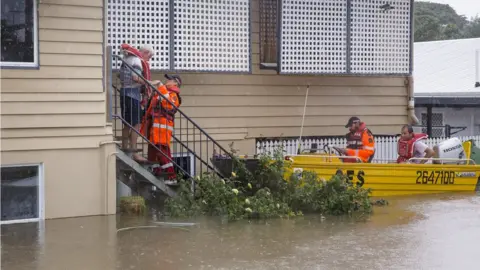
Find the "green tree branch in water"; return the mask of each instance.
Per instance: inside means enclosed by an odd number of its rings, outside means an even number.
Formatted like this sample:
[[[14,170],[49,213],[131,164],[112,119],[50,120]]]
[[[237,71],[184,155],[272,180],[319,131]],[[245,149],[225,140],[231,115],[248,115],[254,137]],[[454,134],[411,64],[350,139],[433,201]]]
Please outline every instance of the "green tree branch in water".
[[[315,172],[304,172],[301,179],[294,174],[287,181],[284,177],[286,163],[283,156],[283,149],[277,149],[271,157],[265,154],[260,156],[257,168],[252,172],[247,169],[244,162],[237,158],[233,158],[233,174],[227,179],[222,179],[214,174],[205,174],[195,179],[195,194],[191,192],[190,182],[182,182],[177,197],[166,199],[166,214],[175,217],[186,217],[198,215],[206,215],[227,217],[229,221],[247,218],[263,218],[290,217],[300,215],[304,213],[317,213],[331,215],[339,215],[359,213],[363,214],[372,212],[372,204],[369,199],[370,190],[354,186],[345,176],[334,176],[328,181],[321,179]]]

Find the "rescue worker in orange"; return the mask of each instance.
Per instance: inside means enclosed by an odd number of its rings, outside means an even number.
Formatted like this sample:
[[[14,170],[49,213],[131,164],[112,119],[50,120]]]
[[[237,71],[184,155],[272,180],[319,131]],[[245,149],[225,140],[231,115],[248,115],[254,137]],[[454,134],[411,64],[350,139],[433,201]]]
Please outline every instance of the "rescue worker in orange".
[[[347,145],[345,149],[334,147],[340,154],[347,156],[357,157],[364,163],[370,163],[374,157],[375,149],[375,144],[373,135],[370,130],[366,127],[365,123],[361,121],[358,117],[351,117],[348,122],[345,128],[349,128],[350,132],[346,136],[347,141]],[[355,158],[349,159],[347,158],[342,160],[343,162],[352,163],[359,161]]]
[[[177,75],[166,75],[164,76],[167,80],[165,84],[158,87],[158,92],[154,93],[150,101],[142,123],[141,132],[145,136],[161,150],[159,151],[149,144],[148,157],[149,162],[158,163],[153,166],[153,173],[158,176],[163,172],[168,174],[165,184],[176,184],[176,175],[172,161],[173,160],[170,147],[174,125],[174,118],[178,108],[181,104],[180,87],[182,83],[181,78]],[[165,98],[158,94],[159,91]]]

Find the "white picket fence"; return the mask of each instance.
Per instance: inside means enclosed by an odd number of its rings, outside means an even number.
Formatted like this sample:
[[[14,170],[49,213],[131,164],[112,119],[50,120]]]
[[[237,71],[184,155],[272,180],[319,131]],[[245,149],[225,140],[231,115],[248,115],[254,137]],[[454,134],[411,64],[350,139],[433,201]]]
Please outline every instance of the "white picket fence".
[[[375,136],[375,150],[376,148],[375,156],[372,162],[377,163],[384,163],[398,159],[397,158],[397,143],[399,137],[389,136]],[[287,155],[296,155],[299,143],[299,139],[287,139],[285,140],[265,140],[257,142],[256,147],[256,154],[269,153],[273,153],[274,150],[283,145],[284,153]],[[312,144],[317,143],[317,148],[322,149],[324,145],[340,147],[346,147],[346,141],[345,137],[338,137],[336,138],[310,139],[302,139],[301,145],[301,149],[312,149]],[[478,136],[468,136],[458,137],[461,141],[465,141],[473,139],[476,145],[480,147],[480,135]],[[430,138],[425,142],[431,147],[449,138]]]

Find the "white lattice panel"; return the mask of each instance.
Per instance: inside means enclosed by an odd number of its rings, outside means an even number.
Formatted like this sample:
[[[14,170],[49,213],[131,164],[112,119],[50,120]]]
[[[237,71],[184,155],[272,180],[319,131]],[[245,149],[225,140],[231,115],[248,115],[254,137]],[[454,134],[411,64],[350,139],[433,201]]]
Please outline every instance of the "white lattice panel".
[[[350,64],[352,73],[388,74],[408,74],[410,69],[410,24],[411,0],[351,0],[351,62]],[[394,9],[382,9],[381,7],[387,3]]]
[[[112,46],[114,54],[119,54],[119,48],[122,43],[126,43],[139,48],[145,44],[152,46],[155,52],[154,56],[150,61],[151,69],[158,70],[164,70],[169,69],[169,33],[169,0],[108,0],[107,34],[108,40],[108,44]],[[119,68],[119,63],[114,63],[114,68]]]
[[[174,69],[179,70],[208,71],[224,71],[245,72],[249,71],[250,63],[250,52],[249,23],[250,19],[249,0],[174,0]]]
[[[347,15],[347,0],[282,0],[282,10],[281,57],[281,73],[346,73],[346,55],[347,51],[346,43],[347,31],[346,27]]]

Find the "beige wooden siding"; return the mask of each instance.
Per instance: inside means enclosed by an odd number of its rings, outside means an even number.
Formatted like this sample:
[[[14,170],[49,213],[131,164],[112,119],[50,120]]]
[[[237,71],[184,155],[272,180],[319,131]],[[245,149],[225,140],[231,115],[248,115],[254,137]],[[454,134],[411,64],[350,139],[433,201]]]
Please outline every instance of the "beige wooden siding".
[[[102,79],[103,45],[103,0],[42,0],[38,8],[39,18],[38,23],[39,53],[40,69],[3,69],[1,73],[2,104],[1,108],[2,126],[1,134],[3,151],[98,147],[99,141],[110,138],[111,129],[106,127],[105,96]]]
[[[185,85],[182,90],[183,103],[181,109],[190,116],[202,127],[215,133],[226,133],[231,130],[233,137],[241,133],[247,138],[253,138],[262,136],[298,136],[301,123],[305,98],[306,84],[310,83],[310,88],[306,113],[304,135],[308,136],[329,135],[340,135],[346,133],[344,126],[350,116],[356,115],[362,118],[376,134],[397,133],[402,124],[406,123],[406,89],[403,83],[405,78],[397,77],[386,78],[364,77],[286,76],[257,74],[247,75],[200,74],[181,74]],[[161,78],[160,74],[155,74],[155,78]]]
[[[299,136],[307,83],[310,87],[305,120],[304,136],[343,135],[348,131],[343,127],[350,116],[359,116],[377,134],[397,134],[401,126],[407,122],[407,90],[404,84],[405,78],[398,76],[389,77],[353,76],[314,76],[278,75],[276,71],[260,69],[259,18],[258,1],[253,1],[252,16],[252,74],[248,75],[202,73],[181,73],[184,84],[182,91],[183,103],[181,109],[190,116],[214,138],[224,141],[234,141],[264,137]],[[152,76],[156,79],[163,79],[163,73],[156,73]]]

